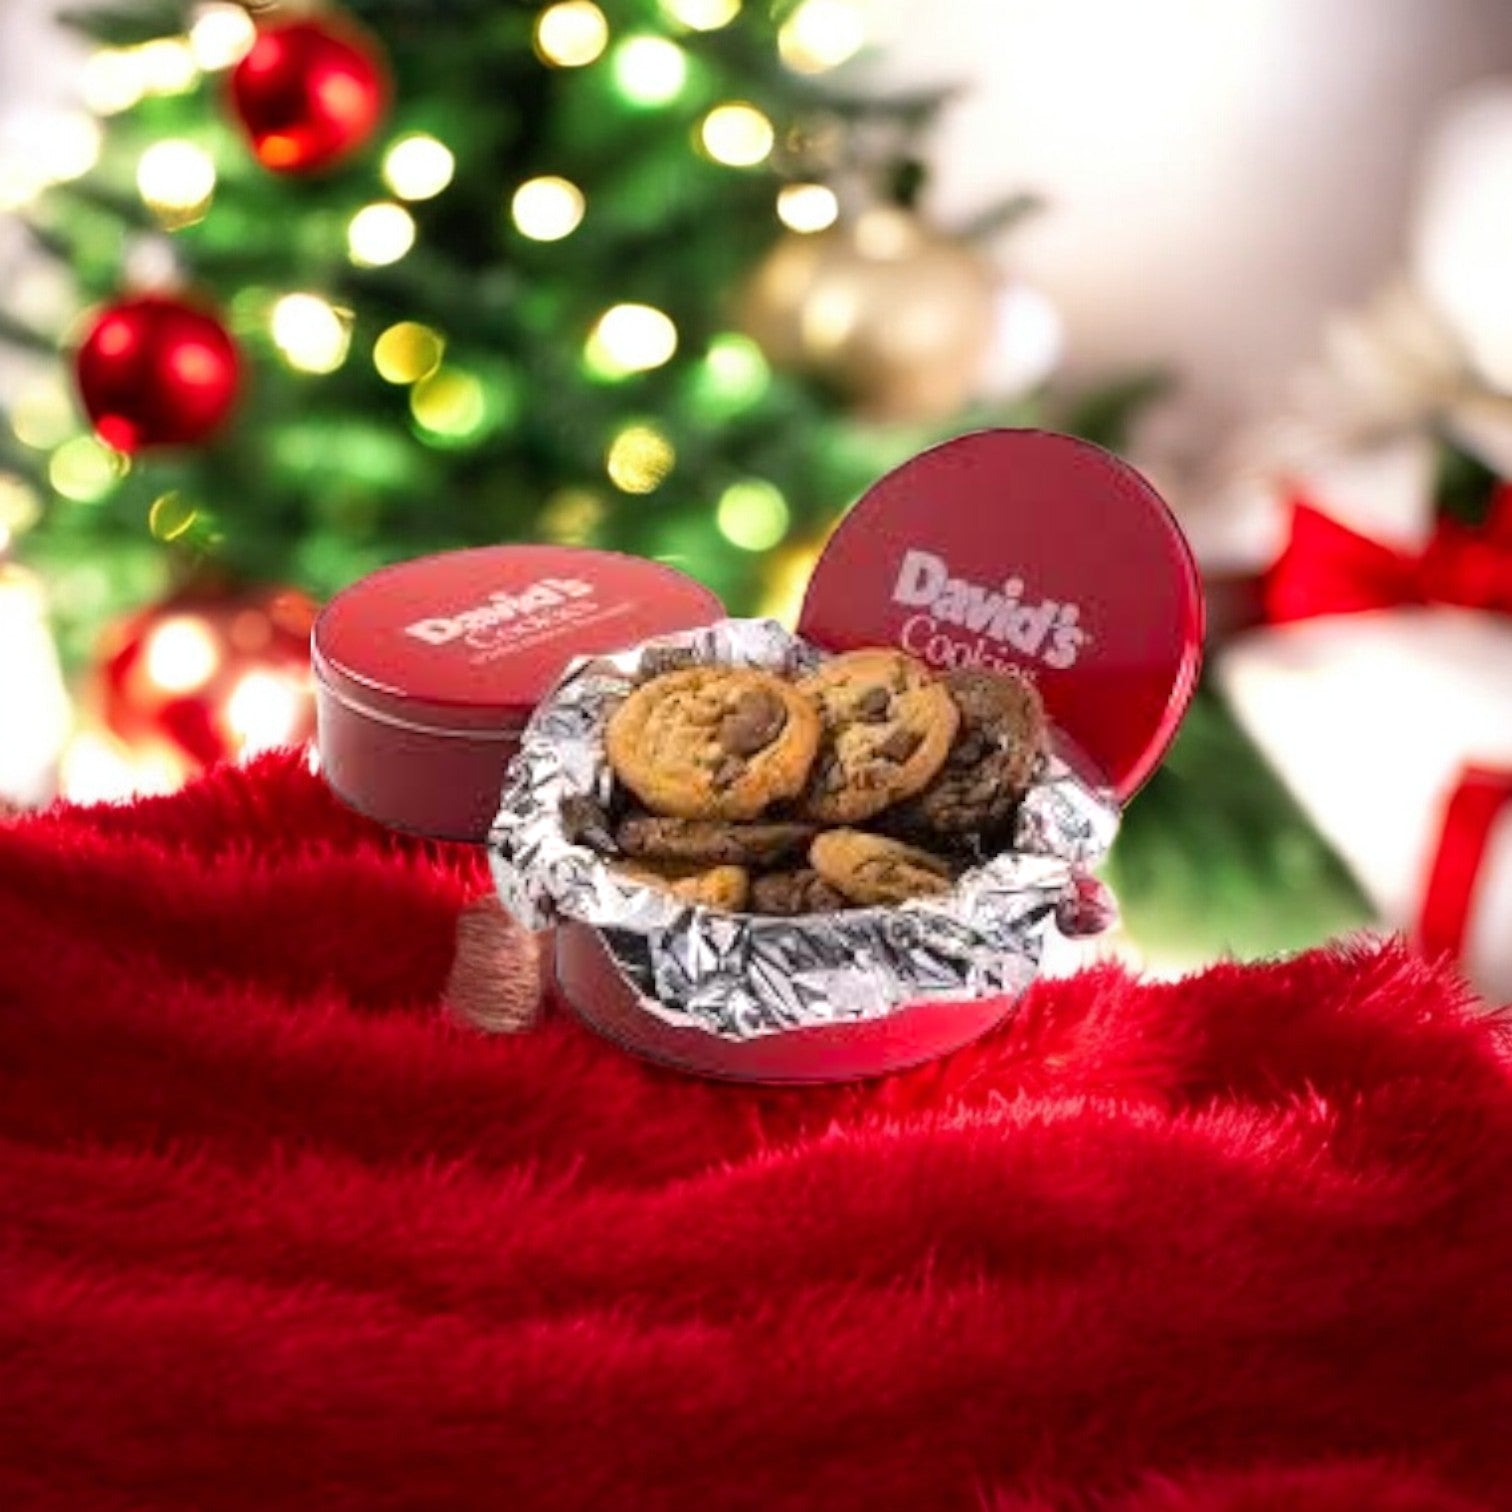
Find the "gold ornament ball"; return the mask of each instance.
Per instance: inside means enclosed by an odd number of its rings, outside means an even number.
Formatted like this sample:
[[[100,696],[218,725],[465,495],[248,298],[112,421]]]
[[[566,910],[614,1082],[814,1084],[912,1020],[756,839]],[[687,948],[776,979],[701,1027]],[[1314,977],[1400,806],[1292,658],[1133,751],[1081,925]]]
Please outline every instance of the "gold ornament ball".
[[[820,233],[784,235],[758,267],[742,297],[742,323],[775,366],[821,379],[847,397],[861,417],[881,421],[925,421],[948,417],[970,400],[980,378],[989,344],[998,278],[987,259],[968,245],[934,231],[903,209],[879,208]]]

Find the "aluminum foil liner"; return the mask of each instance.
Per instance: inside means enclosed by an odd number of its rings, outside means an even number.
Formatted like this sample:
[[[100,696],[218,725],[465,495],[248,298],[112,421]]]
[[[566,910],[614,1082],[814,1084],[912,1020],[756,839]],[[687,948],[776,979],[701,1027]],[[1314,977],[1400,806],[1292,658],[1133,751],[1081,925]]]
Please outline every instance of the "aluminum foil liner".
[[[610,801],[614,781],[604,748],[604,729],[614,709],[636,684],[674,665],[705,663],[764,668],[785,675],[805,672],[824,657],[772,620],[729,620],[696,630],[662,637],[617,654],[575,660],[533,715],[511,766],[488,845],[494,881],[505,906],[528,927],[540,930],[568,917],[597,927],[619,969],[635,987],[646,1011],[669,1023],[737,1041],[797,1028],[880,1018],[903,1003],[1018,993],[1037,973],[1045,929],[1053,922],[1067,934],[1096,933],[1114,918],[1110,895],[1089,873],[1117,832],[1118,808],[1111,794],[1088,787],[1060,757],[1048,757],[1019,810],[1013,847],[966,872],[949,894],[895,906],[796,918],[736,915],[694,906],[618,874],[592,845],[592,816]]]

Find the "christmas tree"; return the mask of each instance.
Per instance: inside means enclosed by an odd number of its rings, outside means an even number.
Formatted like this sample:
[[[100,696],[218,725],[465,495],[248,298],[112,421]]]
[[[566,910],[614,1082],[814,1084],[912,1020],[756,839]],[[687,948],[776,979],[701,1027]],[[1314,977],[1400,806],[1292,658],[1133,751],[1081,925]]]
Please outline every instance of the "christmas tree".
[[[341,12],[156,2],[71,14],[96,49],[82,73],[86,101],[105,124],[97,163],[40,194],[26,212],[36,242],[73,281],[69,296],[43,318],[11,304],[4,335],[76,365],[94,430],[66,398],[62,371],[16,401],[0,462],[42,498],[23,549],[50,579],[67,650],[85,658],[104,619],[213,568],[235,580],[294,585],[320,598],[387,560],[507,538],[591,544],[662,558],[704,578],[738,611],[760,607],[795,579],[829,522],[873,477],[947,428],[1020,418],[1005,406],[962,412],[991,322],[994,279],[981,247],[1023,204],[993,207],[965,238],[932,232],[913,211],[923,180],[918,141],[944,96],[877,101],[834,98],[821,78],[863,44],[861,14],[849,0],[602,0],[548,4],[455,0],[440,17],[412,0],[354,0]],[[184,336],[161,309],[129,302],[145,288],[189,299],[209,321]],[[153,381],[115,354],[156,342]],[[913,320],[895,320],[896,289],[926,302]]]

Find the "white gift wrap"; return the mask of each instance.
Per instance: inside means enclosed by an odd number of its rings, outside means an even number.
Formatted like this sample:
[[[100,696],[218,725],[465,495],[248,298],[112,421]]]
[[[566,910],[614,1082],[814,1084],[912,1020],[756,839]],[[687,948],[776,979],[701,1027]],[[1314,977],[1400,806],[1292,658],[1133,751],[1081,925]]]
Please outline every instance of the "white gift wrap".
[[[1234,642],[1219,658],[1216,674],[1239,720],[1317,826],[1355,874],[1385,924],[1404,929],[1413,925],[1440,834],[1445,804],[1465,764],[1512,769],[1512,619],[1451,608],[1406,608],[1324,618],[1254,631]],[[1480,874],[1463,962],[1469,979],[1494,1002],[1512,999],[1512,813],[1504,812],[1493,831]]]

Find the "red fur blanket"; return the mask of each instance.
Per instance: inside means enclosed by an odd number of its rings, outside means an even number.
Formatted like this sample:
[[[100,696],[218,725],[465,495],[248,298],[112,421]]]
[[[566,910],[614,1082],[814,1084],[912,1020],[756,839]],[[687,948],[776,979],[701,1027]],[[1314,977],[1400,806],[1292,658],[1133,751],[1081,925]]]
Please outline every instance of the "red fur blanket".
[[[870,1086],[808,1091],[745,1090],[689,1080],[639,1064],[559,1018],[520,1038],[480,1039],[439,1013],[461,906],[486,886],[476,856],[392,839],[340,809],[295,761],[278,759],[127,810],[57,812],[0,827],[0,1506],[21,1509],[523,1508],[1139,1510],[1512,1507],[1512,1088],[1494,1028],[1449,982],[1394,947],[1344,947],[1269,967],[1222,967],[1181,985],[1139,986],[1112,969],[1038,987],[1003,1031],[947,1062]]]

